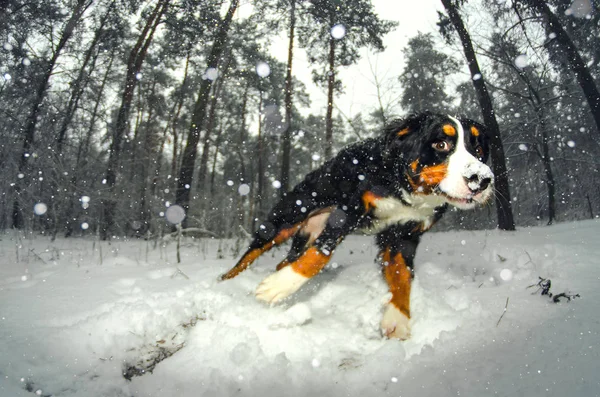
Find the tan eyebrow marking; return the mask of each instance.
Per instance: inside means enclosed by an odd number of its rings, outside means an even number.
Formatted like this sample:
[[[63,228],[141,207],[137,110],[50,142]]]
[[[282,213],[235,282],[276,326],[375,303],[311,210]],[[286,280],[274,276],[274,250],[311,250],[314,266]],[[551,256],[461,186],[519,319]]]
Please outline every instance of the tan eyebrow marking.
[[[449,136],[455,136],[456,134],[456,130],[453,126],[449,124],[445,124],[442,128],[444,133]]]
[[[403,136],[409,133],[409,128],[407,127],[403,129],[398,132],[397,131],[397,136]]]
[[[478,137],[480,134],[479,130],[474,126],[471,126],[471,132],[473,136]]]

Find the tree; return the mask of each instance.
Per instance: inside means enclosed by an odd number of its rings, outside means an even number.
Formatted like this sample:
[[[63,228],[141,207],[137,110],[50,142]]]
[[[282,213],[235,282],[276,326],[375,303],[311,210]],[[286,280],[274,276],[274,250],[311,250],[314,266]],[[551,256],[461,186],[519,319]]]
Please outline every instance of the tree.
[[[442,31],[446,33],[446,37],[450,38],[448,29],[451,25],[459,36],[471,75],[481,109],[484,121],[489,131],[490,135],[492,165],[495,177],[495,185],[496,193],[495,197],[498,220],[498,227],[502,230],[515,230],[515,225],[510,198],[510,192],[503,145],[499,127],[494,112],[493,105],[477,60],[470,36],[459,13],[458,7],[463,1],[441,0],[449,17],[443,17],[439,24]]]
[[[542,0],[527,0],[526,3],[529,3],[538,13],[544,17],[548,26],[550,31],[555,34],[555,39],[564,53],[565,57],[573,72],[583,92],[596,124],[597,132],[600,133],[600,93],[590,72],[573,41],[562,25],[559,19],[551,10],[546,1]]]
[[[410,39],[408,45],[403,51],[406,61],[403,71],[399,79],[404,90],[400,102],[405,112],[412,113],[427,110],[446,113],[452,105],[452,97],[445,92],[445,88],[447,76],[458,70],[458,63],[453,59],[437,50],[432,34],[419,33]]]
[[[191,123],[187,138],[187,141],[183,152],[176,192],[175,202],[186,210],[189,210],[190,192],[193,181],[193,175],[195,162],[198,148],[197,148],[206,115],[206,109],[208,104],[211,87],[215,76],[213,75],[218,69],[219,63],[219,59],[224,49],[229,29],[235,12],[239,4],[239,0],[232,0],[226,15],[222,21],[218,24],[218,29],[215,33],[214,40],[210,53],[207,59],[207,77],[202,83],[199,90],[197,100],[192,115]]]
[[[135,44],[129,53],[125,73],[125,80],[122,89],[121,102],[112,134],[105,178],[108,189],[107,195],[102,202],[103,211],[101,231],[101,238],[105,240],[109,239],[111,229],[113,225],[116,206],[114,195],[114,190],[117,178],[117,171],[120,166],[121,145],[123,137],[128,129],[131,106],[141,69],[157,29],[169,6],[170,0],[159,0],[148,16],[141,32]]]
[[[359,0],[350,2],[321,0],[315,0],[310,3],[307,11],[310,20],[307,25],[302,28],[303,32],[300,37],[300,44],[307,49],[310,63],[326,67],[320,72],[313,70],[313,78],[315,82],[327,88],[327,103],[325,137],[325,157],[330,158],[333,153],[333,121],[334,91],[341,91],[341,82],[336,79],[336,71],[338,66],[348,66],[357,62],[360,58],[359,49],[367,47],[380,51],[384,49],[382,37],[393,29],[397,23],[392,21],[382,20],[375,14],[371,2],[364,0]]]
[[[30,154],[30,150],[34,142],[36,127],[40,113],[42,109],[42,104],[46,95],[49,83],[51,77],[58,59],[86,10],[92,4],[92,0],[78,0],[61,32],[57,45],[52,50],[52,55],[45,66],[43,75],[37,84],[34,101],[25,124],[22,134],[23,137],[21,155],[18,165],[18,170],[19,174],[25,174]],[[12,213],[12,221],[13,227],[18,229],[23,227],[23,216],[20,203],[20,195],[22,188],[22,179],[18,179],[14,186],[15,196]]]
[[[521,144],[521,152],[530,152],[536,155],[543,167],[544,173],[544,184],[547,190],[548,206],[548,225],[552,224],[556,216],[556,183],[550,153],[550,139],[553,133],[548,122],[550,118],[546,113],[556,111],[551,107],[560,98],[553,94],[557,85],[551,78],[547,67],[530,62],[527,67],[518,67],[514,61],[523,51],[519,51],[517,44],[506,37],[506,35],[494,34],[492,38],[492,45],[487,53],[493,59],[496,76],[494,89],[512,97],[513,101],[509,101],[505,107],[521,109],[519,119],[527,125],[520,128],[510,128],[522,131],[521,136],[528,140],[528,144]],[[531,109],[533,117],[529,117],[527,107]],[[543,70],[536,74],[538,68]],[[534,128],[527,126],[532,124]]]

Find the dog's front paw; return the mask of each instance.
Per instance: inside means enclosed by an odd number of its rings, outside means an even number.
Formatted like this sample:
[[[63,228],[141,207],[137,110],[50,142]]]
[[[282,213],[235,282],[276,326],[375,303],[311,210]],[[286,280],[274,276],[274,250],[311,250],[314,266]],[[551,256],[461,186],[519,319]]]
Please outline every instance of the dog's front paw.
[[[257,299],[265,302],[271,304],[281,301],[295,292],[308,280],[308,278],[295,272],[290,266],[287,266],[264,279],[258,287],[255,294]]]
[[[388,303],[381,322],[381,329],[383,336],[392,339],[396,339],[405,340],[410,338],[410,331],[409,318],[403,313],[392,303]]]

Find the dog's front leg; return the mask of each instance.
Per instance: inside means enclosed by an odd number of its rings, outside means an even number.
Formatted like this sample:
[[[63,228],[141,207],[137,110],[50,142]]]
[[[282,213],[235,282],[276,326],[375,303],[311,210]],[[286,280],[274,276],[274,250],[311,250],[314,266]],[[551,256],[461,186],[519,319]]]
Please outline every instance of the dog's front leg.
[[[413,261],[420,238],[420,232],[412,230],[412,225],[395,225],[377,235],[377,241],[380,248],[379,256],[385,278],[392,296],[385,309],[381,323],[381,329],[383,336],[404,340],[410,338],[410,300],[411,284],[413,276]]]

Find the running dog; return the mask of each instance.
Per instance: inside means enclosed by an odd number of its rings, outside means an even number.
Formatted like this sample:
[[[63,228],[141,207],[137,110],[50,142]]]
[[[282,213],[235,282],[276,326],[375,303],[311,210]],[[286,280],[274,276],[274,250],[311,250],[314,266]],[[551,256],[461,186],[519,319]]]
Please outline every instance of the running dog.
[[[486,202],[493,194],[493,173],[486,163],[489,153],[489,140],[484,126],[472,120],[427,112],[394,121],[385,128],[382,135],[349,146],[318,169],[308,174],[304,180],[283,196],[256,231],[248,249],[236,265],[220,278],[231,279],[244,270],[262,254],[293,237],[291,248],[287,256],[277,267],[277,271],[263,280],[256,290],[256,298],[270,304],[278,302],[294,293],[312,277],[318,274],[329,261],[335,249],[350,232],[359,231],[374,234],[380,250],[378,257],[392,296],[385,309],[381,323],[382,334],[388,338],[406,339],[410,337],[410,293],[413,274],[413,262],[421,236],[441,218],[449,205],[464,209],[471,209]]]

